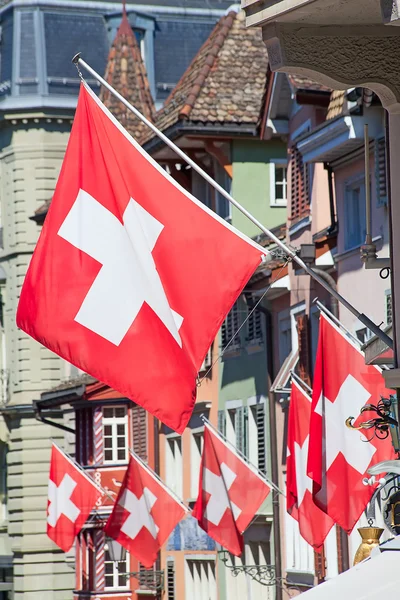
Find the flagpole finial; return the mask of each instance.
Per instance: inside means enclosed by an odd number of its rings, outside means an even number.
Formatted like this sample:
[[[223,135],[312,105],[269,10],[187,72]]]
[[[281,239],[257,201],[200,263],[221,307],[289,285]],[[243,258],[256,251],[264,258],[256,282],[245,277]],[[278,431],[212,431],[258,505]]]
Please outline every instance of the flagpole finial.
[[[81,52],[78,52],[78,53],[74,55],[71,61],[73,63],[76,65],[77,65],[79,60],[81,57]]]
[[[122,16],[125,17],[127,16],[126,7],[126,0],[123,0],[122,5]]]

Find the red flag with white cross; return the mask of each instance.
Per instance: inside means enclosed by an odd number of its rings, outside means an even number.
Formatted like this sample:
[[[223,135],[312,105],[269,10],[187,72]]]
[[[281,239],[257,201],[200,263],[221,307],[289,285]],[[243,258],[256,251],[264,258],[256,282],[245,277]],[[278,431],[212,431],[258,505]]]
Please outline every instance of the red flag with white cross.
[[[60,448],[53,444],[52,448],[49,479],[48,494],[47,523],[47,534],[65,553],[70,550],[76,537],[85,523],[96,503],[102,495],[102,492],[90,478],[81,470],[73,462]]]
[[[38,341],[68,361],[136,402],[177,432],[183,431],[190,417],[195,401],[197,372],[226,315],[265,254],[265,250],[235,229],[185,190],[134,141],[87,86],[82,84],[73,126],[61,172],[48,214],[23,285],[17,313],[17,325]]]
[[[286,498],[287,504],[287,512],[299,523],[299,530],[303,538],[318,551],[322,549],[324,541],[334,523],[332,519],[315,505],[312,494],[312,481],[307,474],[307,460],[308,456],[311,408],[311,399],[296,381],[292,380],[288,419],[287,446]]]
[[[374,491],[374,486],[364,486],[363,479],[368,476],[368,468],[384,460],[395,458],[390,436],[385,439],[378,439],[374,434],[374,430],[350,430],[345,423],[346,419],[359,416],[361,408],[368,404],[376,405],[382,396],[388,398],[392,392],[384,387],[384,380],[378,367],[365,364],[364,355],[348,336],[347,336],[323,314],[321,314],[312,399],[307,473],[312,478],[314,500],[319,507],[347,532],[351,532],[367,505]],[[367,420],[377,413],[364,413],[358,420]]]
[[[150,568],[154,563],[161,547],[187,511],[186,507],[175,499],[162,483],[133,453],[130,458],[129,464],[121,487],[112,512],[105,526],[105,533],[120,544],[134,556],[146,567]]]
[[[251,465],[247,463],[219,436],[206,424],[204,431],[204,444],[202,456],[198,498],[193,509],[192,515],[198,520],[201,527],[216,541],[233,554],[239,556],[243,550],[243,533],[249,525],[260,507],[270,492],[270,487]]]

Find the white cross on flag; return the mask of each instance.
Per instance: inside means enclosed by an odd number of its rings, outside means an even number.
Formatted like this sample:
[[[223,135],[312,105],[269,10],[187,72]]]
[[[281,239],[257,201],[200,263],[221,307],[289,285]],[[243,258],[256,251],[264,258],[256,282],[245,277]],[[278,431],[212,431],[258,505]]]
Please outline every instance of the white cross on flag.
[[[87,86],[82,85],[69,143],[50,209],[27,273],[21,294],[17,314],[18,326],[49,349],[142,406],[180,434],[189,420],[195,402],[197,372],[226,315],[267,251],[239,232],[185,190],[134,141]]]
[[[75,537],[79,533],[90,514],[97,501],[102,495],[101,491],[90,478],[73,463],[54,443],[52,449],[50,468],[48,492],[47,527],[47,535],[65,552],[69,551],[73,544]]]
[[[292,381],[288,420],[287,445],[286,499],[287,503],[287,512],[299,523],[299,530],[303,538],[318,551],[322,549],[324,540],[334,524],[333,520],[315,505],[312,496],[312,481],[307,474],[307,459],[308,455],[311,409],[311,399],[296,381]]]
[[[346,531],[350,533],[366,507],[374,490],[374,486],[364,486],[362,482],[364,477],[368,477],[367,469],[380,461],[395,458],[390,436],[383,440],[375,438],[372,430],[354,431],[345,426],[345,422],[348,417],[359,417],[360,409],[366,404],[377,404],[381,396],[388,397],[392,392],[386,389],[380,370],[376,367],[365,364],[363,353],[325,315],[321,313],[319,337],[314,377],[307,472],[313,481],[314,502]],[[374,417],[376,413],[364,413],[358,420],[367,420]]]
[[[107,522],[105,529],[106,534],[117,541],[146,567],[151,568],[162,545],[167,539],[175,527],[187,511],[186,507],[177,501],[149,469],[133,455],[131,455],[129,464],[121,487],[112,512]]]
[[[206,424],[204,432],[204,444],[202,456],[198,498],[193,509],[193,516],[198,520],[201,527],[216,541],[233,554],[239,556],[243,549],[243,533],[250,523],[263,502],[270,492],[270,488],[263,478],[216,434]]]

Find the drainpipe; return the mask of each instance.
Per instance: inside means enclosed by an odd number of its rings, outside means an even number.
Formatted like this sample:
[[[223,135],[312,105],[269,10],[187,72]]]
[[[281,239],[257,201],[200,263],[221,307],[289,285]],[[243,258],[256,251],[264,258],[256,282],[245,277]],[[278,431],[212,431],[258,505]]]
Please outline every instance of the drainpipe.
[[[331,224],[328,230],[329,234],[335,231],[336,227],[335,208],[334,204],[333,183],[333,169],[329,163],[324,163],[324,167],[327,172],[328,180],[329,205],[330,209],[330,214]]]
[[[275,489],[271,489],[274,532],[274,547],[275,577],[278,582],[282,581],[281,540],[280,507],[279,504],[279,494]],[[277,439],[276,414],[275,394],[269,394],[268,409],[269,414],[270,432],[271,473],[272,482],[278,485],[279,470],[278,472]],[[273,345],[272,332],[272,323],[271,314],[269,310],[259,304],[255,309],[263,314],[265,318],[267,340],[266,341],[266,347],[272,349]],[[267,353],[267,373],[268,389],[269,389],[273,375],[272,351]],[[278,583],[276,586],[275,600],[282,600],[282,588]],[[244,294],[245,300],[250,310],[254,307],[250,294]]]
[[[316,268],[318,267],[313,266],[313,270],[323,279],[334,289],[336,290],[337,288],[336,282],[332,276],[328,273],[322,269]],[[335,297],[331,296],[330,299],[331,311],[333,315],[337,318],[339,317],[338,301]]]

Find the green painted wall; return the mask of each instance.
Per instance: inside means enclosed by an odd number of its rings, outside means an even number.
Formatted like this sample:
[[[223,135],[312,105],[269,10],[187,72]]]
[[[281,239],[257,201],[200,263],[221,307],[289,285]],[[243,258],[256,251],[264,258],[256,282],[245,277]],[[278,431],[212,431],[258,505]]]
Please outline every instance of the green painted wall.
[[[285,163],[287,156],[287,149],[285,144],[278,140],[263,141],[259,140],[233,140],[232,145],[232,162],[233,170],[232,193],[233,197],[255,216],[259,220],[269,228],[272,228],[286,222],[286,207],[270,207],[270,160],[282,158]],[[250,237],[260,234],[260,230],[235,208],[232,207],[232,224]]]

